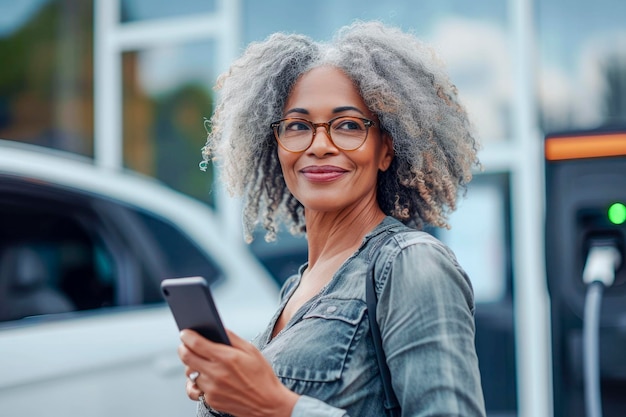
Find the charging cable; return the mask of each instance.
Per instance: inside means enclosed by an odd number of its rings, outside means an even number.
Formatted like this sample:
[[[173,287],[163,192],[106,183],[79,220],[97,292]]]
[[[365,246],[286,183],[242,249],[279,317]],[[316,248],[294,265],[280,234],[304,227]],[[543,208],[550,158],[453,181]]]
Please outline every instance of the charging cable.
[[[602,417],[599,359],[599,333],[601,306],[603,291],[612,285],[615,279],[615,274],[621,263],[621,255],[613,240],[600,240],[592,242],[583,272],[583,281],[587,286],[584,311],[583,334],[583,361],[586,417]]]

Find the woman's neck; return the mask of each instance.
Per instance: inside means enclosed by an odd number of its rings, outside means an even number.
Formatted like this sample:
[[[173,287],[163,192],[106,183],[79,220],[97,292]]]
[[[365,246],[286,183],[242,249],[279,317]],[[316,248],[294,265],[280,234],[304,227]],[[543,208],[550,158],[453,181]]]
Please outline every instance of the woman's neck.
[[[377,205],[366,210],[346,210],[339,212],[319,212],[305,211],[306,224],[309,258],[309,268],[313,267],[317,261],[336,256],[341,253],[352,253],[359,248],[365,235],[375,228],[386,216]]]

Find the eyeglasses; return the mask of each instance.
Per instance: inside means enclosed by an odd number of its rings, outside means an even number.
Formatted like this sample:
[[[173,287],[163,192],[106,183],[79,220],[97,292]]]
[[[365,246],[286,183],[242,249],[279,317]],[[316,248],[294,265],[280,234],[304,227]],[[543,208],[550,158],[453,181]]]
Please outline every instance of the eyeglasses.
[[[310,147],[317,132],[318,127],[323,126],[326,130],[328,136],[336,147],[343,150],[348,151],[354,150],[360,147],[365,141],[367,137],[369,128],[376,125],[373,121],[365,118],[349,116],[341,116],[332,119],[326,123],[314,123],[308,120],[300,118],[287,118],[271,123],[271,127],[280,146],[286,150],[292,152],[300,152],[304,151]]]

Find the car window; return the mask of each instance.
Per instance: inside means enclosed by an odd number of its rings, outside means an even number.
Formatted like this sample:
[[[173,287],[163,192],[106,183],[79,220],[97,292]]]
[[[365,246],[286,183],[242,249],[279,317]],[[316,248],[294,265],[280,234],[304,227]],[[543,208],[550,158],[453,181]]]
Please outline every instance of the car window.
[[[78,201],[63,203],[32,192],[26,187],[20,190],[7,190],[4,183],[0,200],[0,321],[14,320],[31,316],[92,309],[116,305],[116,272],[111,255],[101,241],[84,225],[90,222],[89,214]]]
[[[0,323],[28,317],[91,310],[120,306],[138,306],[164,302],[160,290],[160,281],[167,278],[199,275],[214,283],[223,274],[217,265],[198,244],[167,219],[153,213],[95,193],[71,189],[21,178],[0,176]]]
[[[143,224],[151,233],[154,238],[155,244],[158,248],[159,255],[163,261],[167,263],[170,275],[161,277],[161,279],[168,278],[178,278],[188,276],[202,276],[211,284],[219,280],[222,276],[222,272],[216,264],[210,260],[204,252],[200,250],[196,244],[191,239],[185,235],[175,226],[167,220],[144,211],[136,211],[137,220]],[[155,296],[160,301],[163,299],[160,292],[149,297],[149,301],[154,301]],[[201,223],[197,225],[201,228]]]

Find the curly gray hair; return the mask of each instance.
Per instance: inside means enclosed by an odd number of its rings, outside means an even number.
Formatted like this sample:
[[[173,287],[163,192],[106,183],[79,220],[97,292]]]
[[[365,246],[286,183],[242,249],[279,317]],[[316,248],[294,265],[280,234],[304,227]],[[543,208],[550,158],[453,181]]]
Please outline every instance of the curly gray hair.
[[[330,65],[341,69],[353,80],[367,106],[379,119],[382,129],[392,137],[395,156],[389,170],[380,173],[377,186],[377,199],[382,210],[406,224],[419,229],[429,225],[448,228],[447,217],[456,207],[457,197],[471,179],[473,166],[480,166],[477,157],[478,146],[465,110],[459,101],[455,86],[450,82],[443,66],[432,51],[412,35],[378,22],[358,22],[340,29],[331,43],[318,43],[305,36],[279,33],[273,34],[264,41],[250,44],[244,53],[218,81],[216,87],[221,92],[203,153],[205,164],[210,158],[221,167],[222,176],[231,193],[244,197],[244,230],[247,242],[252,239],[252,232],[260,220],[267,232],[266,239],[273,240],[281,222],[289,225],[291,233],[305,232],[304,209],[287,188],[277,156],[277,146],[270,123],[281,118],[284,106],[291,89],[300,76],[315,67]]]

